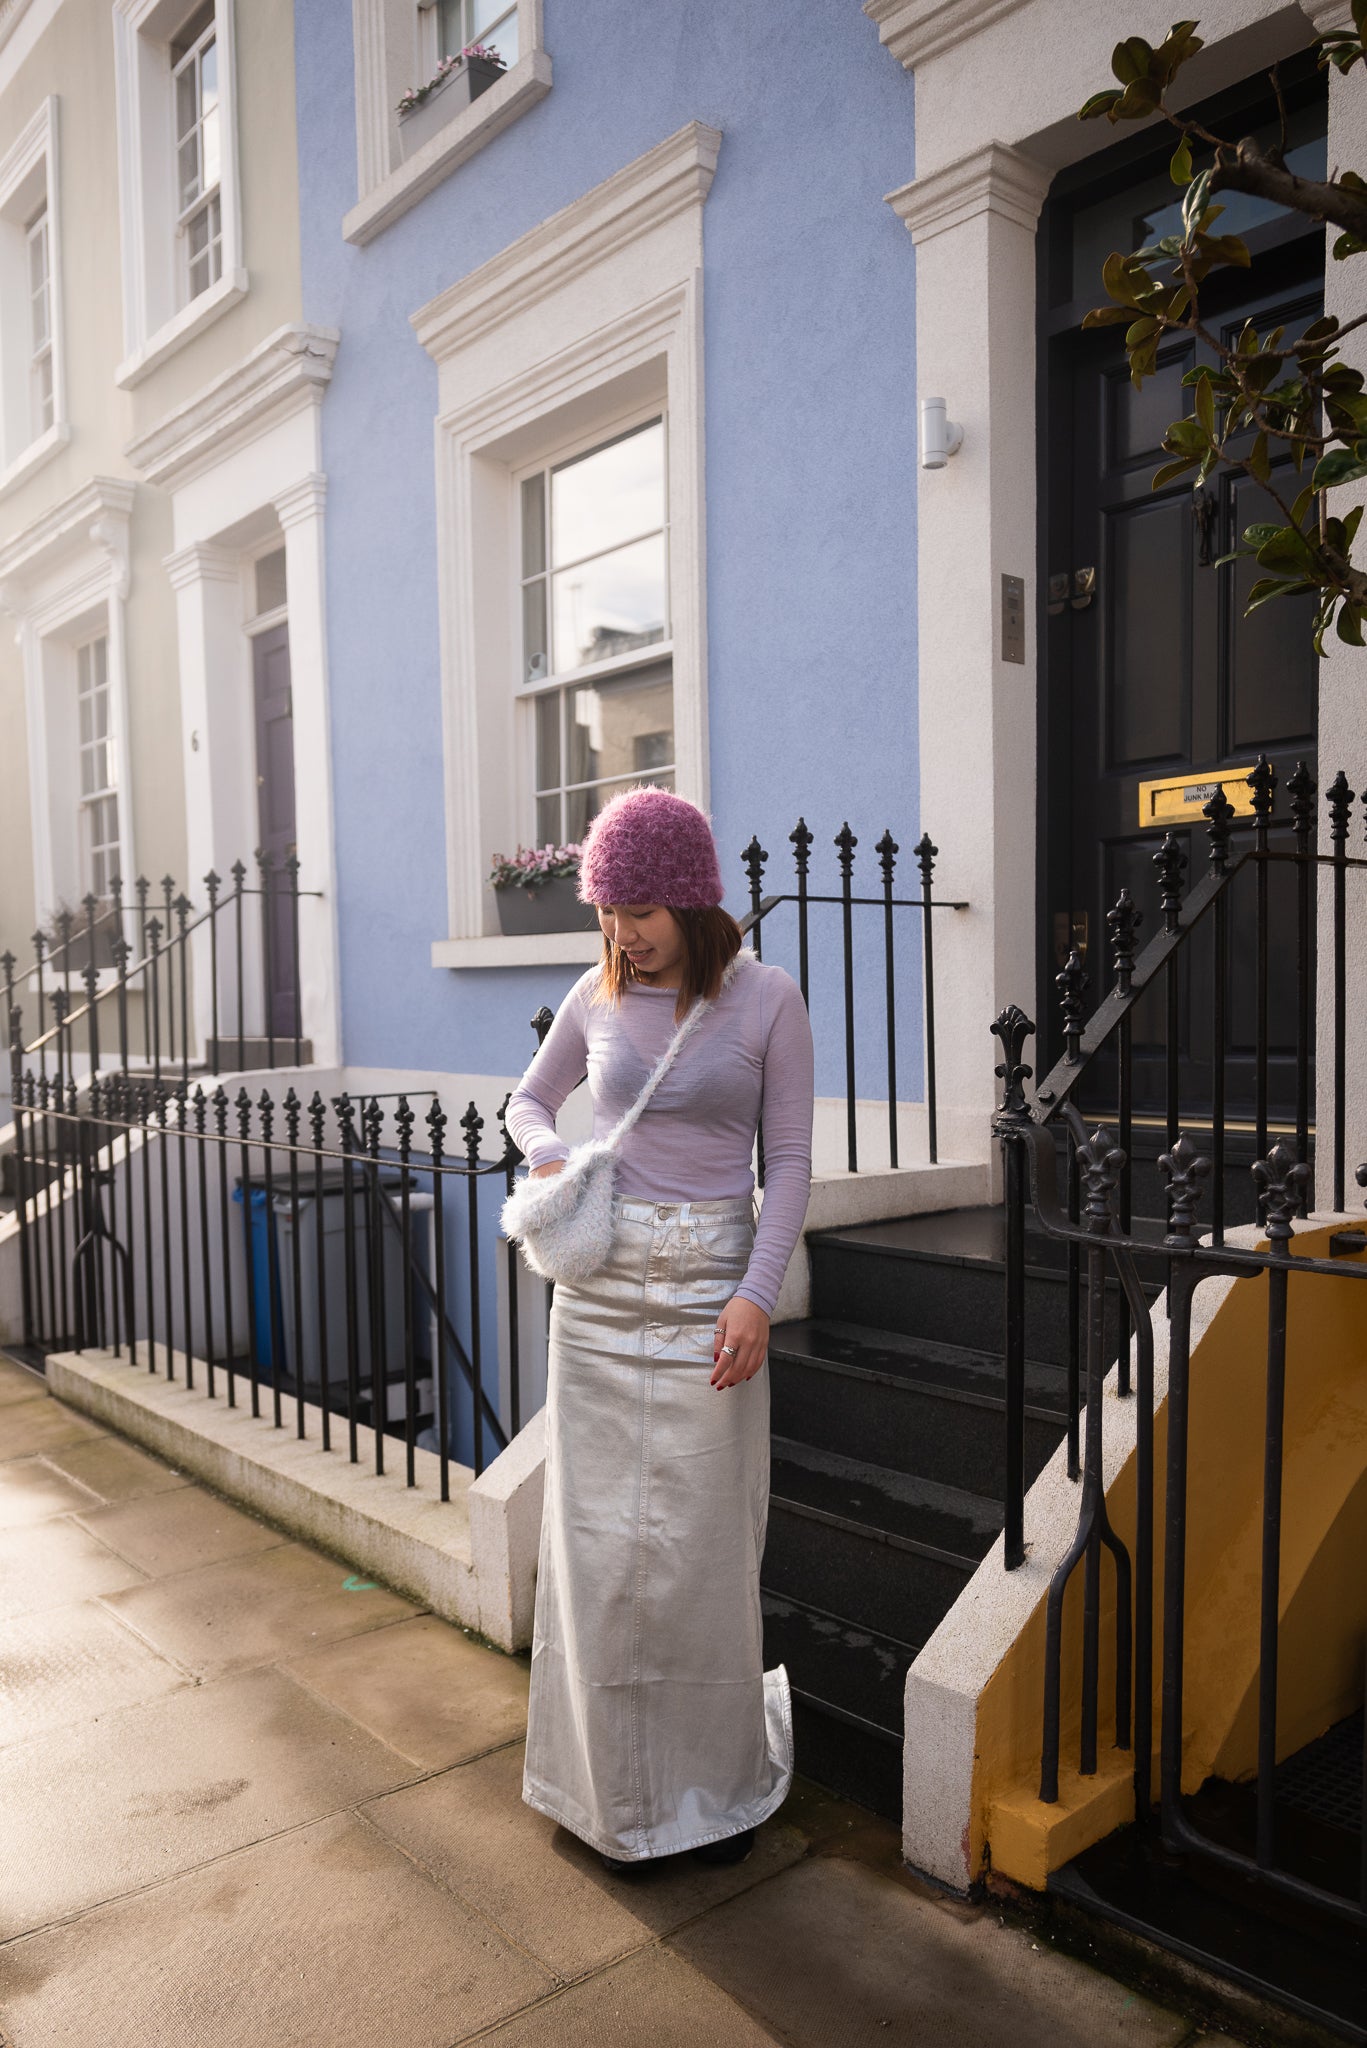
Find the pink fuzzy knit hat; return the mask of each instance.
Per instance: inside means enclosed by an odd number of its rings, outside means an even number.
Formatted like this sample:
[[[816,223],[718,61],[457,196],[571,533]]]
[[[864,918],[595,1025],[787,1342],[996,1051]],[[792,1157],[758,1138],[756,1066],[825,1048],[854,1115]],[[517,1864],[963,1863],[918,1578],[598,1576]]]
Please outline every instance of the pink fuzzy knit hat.
[[[688,800],[654,785],[626,789],[612,799],[592,822],[582,845],[578,885],[579,899],[587,903],[625,905],[662,904],[676,909],[719,906],[724,894],[714,841],[706,816]]]

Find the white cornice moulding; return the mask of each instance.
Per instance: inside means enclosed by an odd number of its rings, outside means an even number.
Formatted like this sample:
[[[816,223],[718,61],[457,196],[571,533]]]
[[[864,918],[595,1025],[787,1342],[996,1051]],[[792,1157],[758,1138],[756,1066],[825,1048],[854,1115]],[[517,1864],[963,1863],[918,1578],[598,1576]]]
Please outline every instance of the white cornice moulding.
[[[16,609],[9,600],[24,593],[68,559],[94,547],[108,555],[118,583],[127,590],[128,524],[137,486],[129,480],[97,476],[0,545],[0,584],[7,590],[6,609]]]
[[[0,48],[3,48],[18,26],[30,4],[30,0],[0,0]]]
[[[177,591],[205,581],[236,583],[241,575],[241,559],[231,551],[204,542],[194,542],[164,558],[163,564],[172,587]]]
[[[338,330],[300,323],[282,326],[255,348],[242,362],[199,392],[126,448],[129,461],[149,483],[174,491],[208,470],[301,406],[320,404],[323,390],[330,378],[340,337]]]
[[[518,239],[485,264],[438,295],[411,317],[422,345],[438,364],[515,311],[521,314],[585,270],[691,205],[701,205],[710,189],[722,139],[719,131],[694,121]]]
[[[278,494],[272,501],[282,529],[321,517],[327,495],[327,478],[321,472],[311,472]]]
[[[1052,175],[1031,159],[1003,144],[991,143],[971,155],[886,195],[886,201],[902,220],[918,245],[983,213],[992,212],[1033,233]]]
[[[1026,0],[865,0],[864,12],[878,27],[881,44],[909,71],[978,34],[1026,4]]]
[[[1350,0],[1300,0],[1302,12],[1308,17],[1317,33],[1321,35],[1331,30],[1352,29],[1353,21]]]

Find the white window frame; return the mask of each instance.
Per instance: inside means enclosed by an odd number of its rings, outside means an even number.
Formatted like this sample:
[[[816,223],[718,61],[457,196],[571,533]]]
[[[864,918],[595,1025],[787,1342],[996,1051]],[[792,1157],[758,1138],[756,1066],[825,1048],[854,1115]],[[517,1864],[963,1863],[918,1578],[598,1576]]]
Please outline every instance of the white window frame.
[[[352,0],[357,154],[357,203],[343,218],[343,233],[346,240],[361,245],[371,240],[551,90],[552,66],[544,45],[543,0],[514,0],[518,22],[518,58],[498,79],[465,108],[452,99],[450,118],[424,143],[406,148],[397,102],[409,87],[434,75],[435,30],[416,0]]]
[[[184,253],[177,194],[174,82],[170,51],[173,38],[197,9],[194,0],[113,0],[125,356],[113,380],[121,388],[132,388],[246,295],[250,283],[244,262],[237,106],[238,99],[233,0],[214,0],[214,22],[219,82],[220,169],[219,193],[221,250],[218,280],[185,303]]]
[[[667,662],[673,673],[672,591],[669,574],[669,447],[670,425],[663,403],[632,406],[627,413],[604,422],[566,443],[549,447],[535,459],[510,472],[511,504],[509,514],[515,537],[512,595],[515,613],[511,634],[513,659],[508,678],[514,702],[516,771],[522,798],[517,804],[518,841],[527,847],[541,842],[536,822],[535,701],[547,691],[562,695],[576,685],[610,681]],[[522,653],[522,590],[530,578],[521,575],[521,492],[524,481],[538,473],[547,477],[555,470],[656,421],[664,425],[664,518],[662,527],[651,531],[664,533],[666,561],[666,633],[661,639],[613,656],[531,681],[524,679]],[[553,599],[551,583],[555,570],[554,558],[548,546],[546,571],[548,639],[553,642]],[[570,786],[563,777],[567,765],[562,732],[561,793]],[[677,775],[677,760],[670,761],[665,772]],[[546,502],[549,534],[549,489]]]
[[[413,317],[418,336],[438,364],[437,505],[447,832],[448,934],[431,948],[435,966],[472,966],[597,957],[595,933],[529,941],[498,937],[497,903],[487,883],[489,855],[516,844],[530,778],[519,759],[514,680],[520,616],[520,538],[513,479],[545,455],[663,411],[669,423],[668,522],[677,790],[705,807],[708,799],[702,341],[702,216],[722,138],[696,122],[680,131],[447,290]]]
[[[54,95],[44,101],[0,162],[0,498],[20,484],[70,440],[66,401],[58,163],[58,101]],[[31,230],[40,213],[46,220],[49,339],[52,391],[52,419],[45,426],[34,423],[34,361],[29,263]]]
[[[424,79],[432,77],[443,53],[439,46],[438,19],[442,0],[417,0],[419,20],[419,38],[420,74]],[[469,37],[462,35],[462,45],[477,41],[498,49],[498,29],[508,17],[519,15],[518,0],[483,0],[486,7],[497,14],[497,20]],[[473,0],[455,0],[464,13],[469,11]],[[506,62],[508,52],[500,51]],[[522,26],[519,19],[519,39]]]

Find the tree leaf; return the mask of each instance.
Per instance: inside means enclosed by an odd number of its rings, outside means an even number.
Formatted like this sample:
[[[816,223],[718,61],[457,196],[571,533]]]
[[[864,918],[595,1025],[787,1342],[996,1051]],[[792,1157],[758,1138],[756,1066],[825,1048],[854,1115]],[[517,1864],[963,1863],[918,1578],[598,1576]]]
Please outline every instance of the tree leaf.
[[[1115,87],[1093,94],[1078,111],[1077,118],[1081,120],[1093,119],[1104,114],[1111,118],[1114,109],[1122,97],[1121,91]]]
[[[1151,489],[1158,489],[1184,475],[1195,466],[1195,457],[1184,457],[1161,466],[1155,473],[1151,482]]]
[[[1367,250],[1367,242],[1350,232],[1345,231],[1336,238],[1332,246],[1331,255],[1338,262]]]
[[[1365,444],[1360,443],[1357,448],[1344,448],[1331,450],[1319,460],[1312,475],[1311,490],[1318,492],[1367,476],[1367,457],[1363,452]]]
[[[1343,520],[1344,538],[1343,551],[1346,555],[1350,550],[1364,512],[1364,507],[1360,504],[1347,513]]]
[[[1142,37],[1134,36],[1124,40],[1116,45],[1112,57],[1112,72],[1124,87],[1148,76],[1152,65],[1154,53],[1152,48]]]
[[[1266,485],[1270,478],[1270,469],[1267,433],[1260,431],[1256,436],[1247,459],[1250,472],[1261,483]]]
[[[1346,644],[1357,647],[1363,647],[1362,613],[1357,606],[1345,601],[1339,612],[1336,625],[1337,637]]]
[[[1309,511],[1315,494],[1312,486],[1306,486],[1299,494],[1293,503],[1292,512],[1293,523],[1298,527],[1302,526]]]
[[[1112,325],[1132,322],[1134,310],[1130,305],[1113,305],[1089,310],[1081,323],[1084,329],[1092,329]]]
[[[1274,530],[1273,534],[1256,549],[1257,560],[1262,567],[1283,574],[1303,575],[1314,566],[1311,548],[1303,535],[1293,528],[1283,527]]]
[[[1193,183],[1189,186],[1183,202],[1182,213],[1184,231],[1188,236],[1192,233],[1206,206],[1213,171],[1213,167],[1208,167],[1195,177]]]
[[[1184,136],[1170,160],[1169,171],[1171,182],[1180,187],[1190,184],[1193,174],[1192,156],[1189,140]]]
[[[1164,436],[1162,445],[1167,453],[1196,460],[1202,459],[1208,451],[1209,441],[1207,434],[1195,419],[1188,418],[1172,422]]]

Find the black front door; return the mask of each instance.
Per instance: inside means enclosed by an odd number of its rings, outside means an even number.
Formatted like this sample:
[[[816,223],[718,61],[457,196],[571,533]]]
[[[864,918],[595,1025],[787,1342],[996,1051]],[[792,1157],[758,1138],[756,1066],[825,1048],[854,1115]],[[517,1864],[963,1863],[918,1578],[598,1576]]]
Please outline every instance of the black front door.
[[[273,884],[263,931],[263,982],[267,1012],[266,1028],[278,1038],[293,1038],[296,1028],[297,980],[293,938],[293,904],[283,864],[296,852],[295,788],[290,658],[287,624],[283,622],[255,635],[252,641],[256,731],[259,847],[270,859]]]
[[[1167,425],[1192,407],[1182,376],[1199,360],[1200,343],[1177,336],[1140,390],[1131,385],[1119,329],[1082,333],[1081,313],[1100,300],[1098,252],[1135,247],[1152,233],[1156,214],[1180,201],[1163,168],[1136,158],[1052,202],[1045,240],[1053,270],[1068,264],[1073,298],[1048,308],[1046,435],[1047,510],[1043,773],[1045,859],[1040,1003],[1051,1031],[1042,1048],[1047,1061],[1061,1050],[1053,976],[1076,945],[1090,977],[1089,1010],[1112,983],[1106,914],[1126,886],[1142,912],[1141,947],[1162,924],[1154,854],[1170,828],[1186,853],[1188,888],[1203,872],[1209,849],[1200,808],[1216,777],[1249,769],[1265,751],[1283,781],[1301,758],[1315,768],[1316,678],[1307,600],[1283,601],[1243,618],[1252,564],[1216,565],[1251,522],[1275,516],[1264,490],[1241,473],[1219,472],[1195,498],[1188,478],[1157,492],[1150,487]],[[1251,270],[1218,277],[1202,300],[1207,327],[1232,339],[1250,319],[1261,331],[1284,324],[1294,332],[1316,316],[1322,302],[1323,234],[1302,234],[1284,217],[1239,224],[1256,256]],[[1227,1084],[1230,1113],[1247,1115],[1253,1099],[1252,888],[1236,892],[1231,912]],[[1210,949],[1188,947],[1178,993],[1182,1100],[1193,1106],[1211,1100]],[[1154,1117],[1164,1103],[1165,1010],[1155,993],[1135,1016],[1135,1110]],[[1294,977],[1274,978],[1269,1024],[1273,1116],[1293,1096]],[[1297,106],[1300,129],[1312,151],[1318,106],[1311,87]],[[1271,870],[1272,889],[1294,889],[1289,867]],[[1290,906],[1272,906],[1282,930]]]

